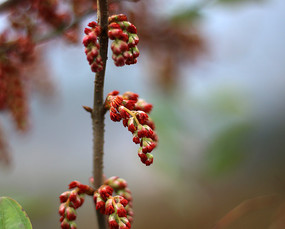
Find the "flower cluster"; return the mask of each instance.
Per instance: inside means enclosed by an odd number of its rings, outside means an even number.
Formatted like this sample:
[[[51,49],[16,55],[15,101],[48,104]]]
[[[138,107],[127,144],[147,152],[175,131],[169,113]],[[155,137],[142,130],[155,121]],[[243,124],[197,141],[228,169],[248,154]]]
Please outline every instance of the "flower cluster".
[[[99,50],[100,46],[98,40],[98,36],[99,36],[101,32],[101,28],[94,20],[87,25],[91,28],[85,28],[84,32],[85,32],[86,35],[83,39],[83,43],[85,47],[85,53],[87,57],[87,59],[90,65],[93,72],[100,72],[103,68],[103,62],[101,57],[99,53]]]
[[[108,178],[104,183],[105,185],[109,185],[114,191],[116,194],[124,198],[128,201],[128,203],[125,207],[125,209],[127,213],[127,218],[132,225],[134,215],[132,207],[132,197],[130,189],[127,186],[127,182],[123,179],[116,176],[115,176]]]
[[[62,229],[76,229],[77,227],[75,222],[77,214],[76,209],[80,207],[84,203],[84,199],[85,195],[93,196],[94,202],[97,210],[99,210],[101,214],[108,216],[108,222],[111,229],[127,229],[131,228],[131,224],[133,220],[132,199],[131,193],[127,186],[127,182],[123,179],[114,176],[106,180],[103,185],[98,188],[98,190],[95,190],[91,187],[87,185],[82,184],[77,181],[72,181],[69,185],[69,189],[73,189],[73,190],[62,193],[59,198],[61,203],[59,208],[60,220]],[[89,183],[93,184],[94,182],[93,178],[91,178]],[[114,194],[116,196],[111,196]]]
[[[121,66],[133,64],[137,63],[137,58],[139,55],[139,51],[137,47],[139,40],[136,27],[128,21],[126,16],[122,14],[114,15],[109,18],[108,35],[111,40],[114,40],[111,45],[111,50],[112,48],[113,53],[112,57],[114,61],[116,66]]]
[[[65,8],[62,7],[62,2],[57,0],[30,0],[28,1],[20,1],[15,4],[13,4],[10,10],[10,14],[8,18],[10,22],[11,27],[15,30],[22,30],[26,31],[30,35],[34,36],[37,33],[41,33],[46,30],[57,29],[62,29],[70,24],[73,14]]]
[[[55,27],[60,27],[68,24],[70,17],[68,13],[59,13],[59,1],[55,0],[31,0],[32,8],[34,8],[38,11],[38,15],[47,23]]]
[[[26,130],[28,126],[27,123],[28,105],[26,99],[26,89],[24,84],[24,80],[22,72],[23,68],[33,61],[33,57],[34,45],[29,38],[25,37],[20,37],[12,42],[8,38],[8,34],[2,34],[0,37],[0,99],[0,111],[8,110],[11,113],[16,124],[16,127],[20,130]]]
[[[108,215],[108,222],[111,229],[127,229],[131,228],[131,225],[127,217],[127,210],[124,208],[128,205],[128,201],[123,197],[119,195],[113,196],[112,195],[114,190],[111,186],[103,184],[94,194],[94,201],[96,206],[96,210],[98,210],[103,214]]]
[[[94,191],[94,189],[87,185],[82,184],[78,181],[74,181],[69,184],[69,189],[75,189],[71,191],[67,191],[61,194],[59,198],[60,198],[61,206],[60,204],[59,210],[61,226],[62,229],[76,229],[77,227],[75,221],[77,214],[75,209],[79,208],[84,202],[85,194],[89,195],[93,195]]]
[[[148,113],[150,113],[152,109],[152,105],[147,103],[143,100],[138,98],[138,94],[131,92],[127,92],[121,95],[120,96],[118,91],[113,91],[107,95],[105,103],[105,108],[110,111],[110,117],[112,121],[118,122],[122,120],[124,126],[132,133],[133,137],[133,142],[140,145],[138,152],[138,154],[142,162],[147,166],[153,163],[153,155],[151,154],[152,150],[156,147],[158,140],[157,134],[154,132],[155,126],[152,120],[149,118]]]

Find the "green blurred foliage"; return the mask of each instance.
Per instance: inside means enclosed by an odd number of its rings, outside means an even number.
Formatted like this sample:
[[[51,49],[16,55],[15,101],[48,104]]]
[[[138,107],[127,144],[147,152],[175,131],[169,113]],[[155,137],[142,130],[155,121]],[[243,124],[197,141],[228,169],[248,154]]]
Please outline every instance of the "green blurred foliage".
[[[250,153],[249,146],[251,139],[251,135],[255,127],[250,115],[250,108],[248,103],[236,88],[229,86],[219,88],[206,95],[195,96],[193,95],[188,96],[184,94],[166,98],[156,96],[157,101],[152,116],[156,124],[159,138],[159,146],[157,150],[157,165],[170,176],[176,179],[191,171],[192,160],[197,162],[195,166],[205,175],[214,177],[230,173],[239,167]]]
[[[177,12],[171,17],[171,21],[173,21],[175,23],[183,23],[191,21],[191,22],[194,21],[198,20],[202,17],[201,13],[197,7],[192,7],[190,8],[182,10],[184,11]]]
[[[159,146],[157,150],[157,160],[158,164],[162,170],[167,171],[168,174],[173,177],[177,177],[180,172],[180,163],[181,157],[179,154],[182,150],[182,145],[179,136],[183,133],[183,129],[186,131],[183,121],[179,116],[180,116],[178,107],[172,106],[175,104],[175,100],[169,98],[165,99],[160,97],[156,97],[158,106],[156,106],[152,115],[156,125],[159,138]]]
[[[175,11],[174,15],[171,17],[171,21],[172,21],[177,24],[181,24],[190,22],[194,22],[199,20],[202,19],[203,15],[203,11],[208,5],[215,4],[222,4],[226,5],[237,4],[251,3],[249,2],[256,3],[262,3],[266,1],[264,0],[203,0],[205,1],[200,1],[192,6],[181,9]]]
[[[229,87],[227,88],[221,88],[213,93],[203,101],[198,102],[196,109],[200,109],[207,114],[204,117],[205,121],[209,126],[210,137],[203,152],[205,156],[206,171],[207,175],[216,176],[227,174],[237,168],[247,157],[249,149],[250,137],[254,127],[254,125],[249,115],[250,111],[249,105],[244,97],[233,88]]]
[[[207,173],[212,176],[215,176],[227,173],[232,170],[236,168],[243,162],[247,155],[247,146],[248,138],[252,129],[250,124],[246,123],[236,123],[225,129],[224,129],[214,137],[210,143],[205,151],[207,168]]]
[[[228,4],[235,3],[242,3],[249,2],[253,2],[258,3],[266,1],[264,0],[217,0],[218,3],[224,3]]]

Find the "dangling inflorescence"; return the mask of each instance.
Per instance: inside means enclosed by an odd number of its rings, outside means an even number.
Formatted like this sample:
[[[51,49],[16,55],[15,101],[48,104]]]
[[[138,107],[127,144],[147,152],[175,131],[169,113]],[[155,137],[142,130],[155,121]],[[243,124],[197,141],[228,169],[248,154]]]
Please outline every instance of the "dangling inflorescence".
[[[0,37],[0,100],[0,111],[7,111],[11,113],[16,125],[17,129],[22,130],[28,130],[28,114],[27,91],[24,75],[22,74],[23,68],[33,61],[34,47],[34,43],[27,37],[22,36],[17,39],[13,41],[9,41],[7,34],[2,34]]]
[[[92,186],[82,184],[77,181],[73,181],[69,184],[69,188],[74,190],[64,192],[60,196],[60,202],[59,211],[61,226],[62,229],[76,229],[77,227],[75,222],[77,215],[76,210],[84,203],[85,195],[93,196],[94,201],[96,209],[102,214],[108,216],[108,222],[111,229],[127,229],[131,228],[131,224],[133,221],[132,198],[130,190],[127,187],[127,182],[123,179],[115,176],[108,179],[96,190],[91,187]],[[93,184],[94,182],[93,177],[89,180]]]
[[[60,204],[59,210],[61,226],[62,229],[76,229],[77,227],[75,221],[77,214],[75,209],[79,208],[84,202],[85,194],[92,195],[94,195],[93,194],[95,190],[91,187],[87,185],[84,185],[77,181],[72,181],[69,185],[69,189],[71,189],[75,188],[75,189],[71,191],[67,191],[61,194],[59,198],[60,198],[61,206]]]
[[[139,43],[139,38],[137,34],[137,30],[135,26],[127,20],[127,16],[123,14],[115,15],[109,17],[108,35],[111,40],[114,40],[111,45],[111,50],[112,48],[113,53],[112,57],[114,61],[116,66],[123,66],[126,64],[128,65],[137,63],[137,58],[139,55],[139,51],[137,47],[138,41]]]
[[[111,177],[104,182],[104,184],[109,186],[113,189],[116,194],[122,197],[128,201],[128,203],[125,207],[126,212],[127,214],[127,218],[130,223],[131,224],[132,224],[134,215],[132,207],[132,197],[130,189],[127,186],[127,182],[123,179],[116,176],[112,176],[114,177]]]
[[[142,162],[147,166],[153,163],[153,156],[151,153],[153,149],[157,146],[158,139],[157,135],[154,130],[155,126],[153,122],[149,117],[147,113],[150,113],[152,109],[152,105],[147,103],[143,99],[138,99],[139,95],[132,92],[127,92],[120,96],[118,91],[113,91],[107,95],[105,103],[105,108],[110,111],[110,117],[112,121],[118,122],[122,120],[123,124],[133,135],[133,142],[140,145],[138,152],[138,154]]]
[[[139,51],[137,47],[139,40],[136,27],[128,21],[126,16],[122,14],[110,16],[108,20],[109,24],[108,29],[108,37],[112,40],[114,40],[111,45],[111,48],[113,53],[112,58],[116,66],[123,66],[126,64],[128,65],[137,63],[137,58],[139,55]],[[86,35],[83,40],[83,43],[85,47],[85,52],[89,63],[93,72],[100,72],[103,68],[103,64],[102,59],[99,52],[100,45],[98,39],[101,33],[101,28],[96,22],[92,21],[87,25],[91,28],[85,28],[84,32]]]
[[[131,228],[131,225],[127,217],[127,213],[126,206],[128,205],[128,201],[123,197],[119,195],[113,196],[112,195],[114,191],[112,187],[108,185],[102,185],[94,194],[94,201],[96,206],[96,210],[99,210],[101,214],[104,214],[108,216],[108,222],[111,229],[127,229]]]
[[[85,53],[90,66],[91,66],[91,70],[96,73],[96,72],[100,72],[103,68],[103,62],[99,52],[100,44],[99,46],[98,36],[99,36],[101,32],[101,28],[96,22],[92,21],[87,25],[91,28],[85,28],[84,33],[86,34],[83,40],[83,43],[85,47]]]

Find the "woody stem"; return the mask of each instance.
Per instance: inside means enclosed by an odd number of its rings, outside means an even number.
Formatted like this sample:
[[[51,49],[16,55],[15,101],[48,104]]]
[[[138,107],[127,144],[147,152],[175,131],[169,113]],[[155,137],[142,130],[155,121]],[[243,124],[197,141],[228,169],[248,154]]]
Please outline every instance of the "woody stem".
[[[102,58],[103,64],[103,70],[97,73],[96,73],[94,85],[94,97],[92,115],[93,137],[93,168],[94,186],[97,190],[103,183],[103,160],[104,152],[103,148],[104,144],[104,125],[105,113],[103,97],[105,73],[107,57],[108,39],[107,29],[108,27],[108,9],[107,0],[97,0],[97,12],[99,24],[102,30],[99,38],[100,48],[100,54]],[[98,211],[96,211],[99,229],[106,229],[106,223],[105,216]]]

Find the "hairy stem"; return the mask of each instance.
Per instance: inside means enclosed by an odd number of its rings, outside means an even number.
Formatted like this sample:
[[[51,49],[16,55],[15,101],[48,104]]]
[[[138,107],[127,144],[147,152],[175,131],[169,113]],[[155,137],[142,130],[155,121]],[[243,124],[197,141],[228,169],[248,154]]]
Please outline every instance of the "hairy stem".
[[[106,63],[107,58],[108,38],[107,30],[108,26],[108,9],[107,0],[97,0],[97,10],[98,20],[102,30],[101,34],[99,38],[100,46],[100,54],[102,58],[103,62],[103,70],[96,74],[95,78],[94,95],[94,100],[92,116],[93,132],[93,168],[94,186],[97,190],[103,183],[103,159],[104,153],[103,149],[104,143],[104,115],[105,113],[103,96],[104,88],[104,83]],[[106,224],[105,217],[97,211],[97,216],[98,224],[100,229],[106,229]]]

